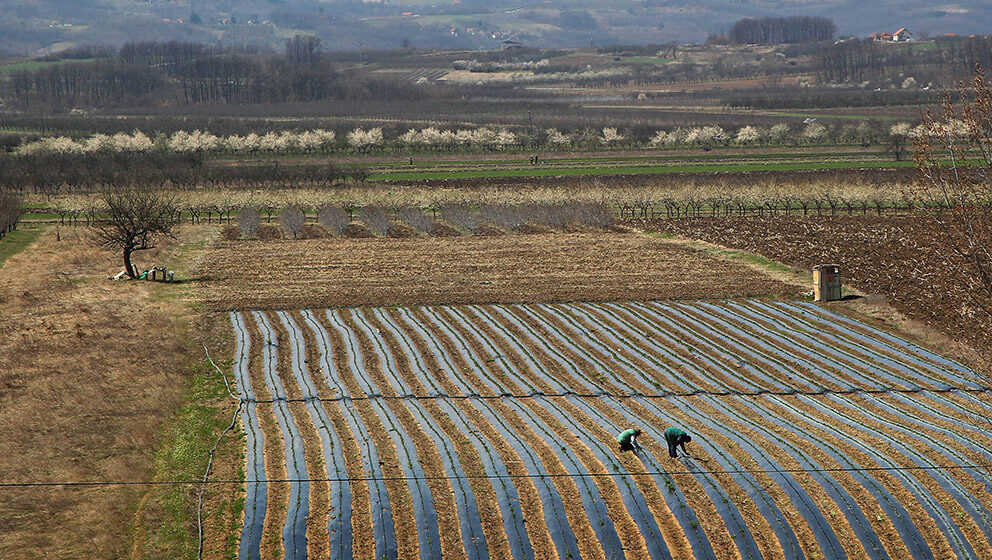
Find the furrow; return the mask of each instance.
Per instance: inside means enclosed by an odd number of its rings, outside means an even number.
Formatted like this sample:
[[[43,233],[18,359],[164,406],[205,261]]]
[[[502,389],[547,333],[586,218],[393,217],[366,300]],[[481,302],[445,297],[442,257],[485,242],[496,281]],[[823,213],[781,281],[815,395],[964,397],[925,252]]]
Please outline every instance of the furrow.
[[[581,556],[578,541],[571,527],[560,491],[551,479],[539,476],[533,480],[541,498],[545,521],[550,536],[561,560],[577,559]],[[533,449],[530,444],[509,425],[503,415],[489,403],[482,399],[472,398],[467,401],[477,412],[481,414],[509,445],[524,464],[529,475],[539,475],[550,471],[545,465],[543,460]],[[429,351],[440,364],[443,370],[455,373],[458,369],[455,359],[438,340],[407,315],[407,324],[411,330],[419,335]],[[459,381],[459,388],[465,395],[474,391],[455,375]]]
[[[290,483],[290,491],[286,522],[283,527],[282,535],[285,554],[285,558],[291,560],[307,560],[306,518],[309,512],[309,476],[306,468],[304,444],[295,420],[286,401],[287,395],[278,372],[278,359],[275,352],[278,345],[277,336],[265,314],[254,310],[253,315],[263,340],[263,368],[266,383],[274,399],[273,408],[284,439],[286,468],[288,476],[295,481]]]
[[[451,488],[454,492],[463,545],[469,559],[478,560],[489,557],[487,543],[473,490],[467,480],[461,461],[453,444],[446,435],[437,428],[438,420],[431,417],[424,406],[416,398],[410,398],[413,389],[399,375],[393,352],[384,345],[380,336],[376,336],[361,310],[353,310],[350,315],[355,322],[374,343],[373,348],[380,362],[383,371],[387,374],[393,390],[405,396],[401,401],[408,411],[411,411],[421,430],[425,430],[433,442],[440,457],[445,472],[451,481]]]
[[[327,528],[329,553],[330,558],[347,559],[353,557],[353,546],[351,526],[351,487],[350,482],[335,480],[349,478],[340,437],[320,402],[316,400],[319,396],[306,364],[305,341],[297,323],[283,310],[276,313],[290,337],[291,361],[293,374],[303,398],[305,406],[319,435],[323,451],[325,469],[328,477],[330,502]]]
[[[369,496],[371,506],[373,537],[375,541],[375,558],[385,560],[395,560],[398,556],[397,544],[391,505],[378,452],[365,423],[352,405],[347,387],[341,378],[335,363],[330,336],[323,324],[309,311],[303,311],[303,317],[319,346],[321,371],[328,386],[337,389],[343,397],[337,404],[350,428],[353,437],[361,453],[365,475],[370,478],[368,482]]]
[[[267,491],[264,455],[264,435],[260,428],[257,412],[256,398],[249,375],[249,363],[251,351],[251,338],[246,328],[243,315],[239,312],[230,312],[229,316],[236,335],[235,340],[235,358],[233,367],[236,389],[242,401],[241,420],[246,436],[246,494],[244,519],[239,548],[239,560],[256,560],[261,558],[260,545],[263,531],[266,508]]]
[[[400,422],[395,413],[378,398],[369,398],[368,402],[395,447],[399,467],[407,479],[407,486],[412,499],[417,530],[420,558],[426,560],[440,558],[442,554],[437,515],[433,498],[415,447],[410,436]],[[348,357],[347,362],[353,377],[366,393],[367,397],[382,397],[381,391],[367,372],[364,357],[357,336],[350,326],[346,325],[337,311],[327,310],[327,317],[332,327],[344,341]]]

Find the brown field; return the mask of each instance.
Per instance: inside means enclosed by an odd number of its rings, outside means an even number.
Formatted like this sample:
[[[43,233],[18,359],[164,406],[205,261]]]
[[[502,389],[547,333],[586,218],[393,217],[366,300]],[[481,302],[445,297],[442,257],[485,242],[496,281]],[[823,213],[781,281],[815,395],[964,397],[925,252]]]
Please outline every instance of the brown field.
[[[210,310],[237,309],[382,306],[475,303],[626,300],[631,299],[682,299],[795,293],[793,288],[759,275],[740,265],[724,262],[684,247],[639,234],[604,233],[600,234],[556,234],[414,239],[344,239],[220,242],[206,256],[196,291]]]
[[[807,271],[817,264],[832,263],[840,265],[844,283],[874,297],[865,299],[889,301],[896,310],[919,322],[923,330],[936,330],[976,349],[988,348],[992,341],[989,320],[969,304],[959,280],[948,266],[923,217],[908,215],[885,216],[824,216],[820,217],[780,216],[768,217],[666,220],[637,224],[646,229],[670,232],[761,255]]]
[[[144,480],[152,473],[153,451],[162,425],[181,403],[188,347],[183,343],[180,311],[175,303],[155,295],[159,287],[146,283],[115,283],[104,279],[121,268],[114,255],[91,247],[83,229],[62,231],[61,242],[52,227],[30,247],[0,267],[0,310],[0,476],[5,482],[46,481]],[[8,488],[0,492],[0,558],[105,558],[125,556],[132,510],[143,491],[140,487]]]

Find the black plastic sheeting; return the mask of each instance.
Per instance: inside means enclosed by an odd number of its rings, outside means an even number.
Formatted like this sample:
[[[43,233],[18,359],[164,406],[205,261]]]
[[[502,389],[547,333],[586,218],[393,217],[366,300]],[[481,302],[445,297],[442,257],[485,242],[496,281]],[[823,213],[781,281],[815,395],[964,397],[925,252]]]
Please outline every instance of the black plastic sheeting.
[[[887,372],[872,362],[886,365],[900,373],[899,377],[887,379],[916,387],[927,376],[902,365],[895,360],[876,354],[859,361],[843,354],[834,347],[845,347],[838,341],[833,345],[823,344],[807,333],[798,342],[780,331],[766,329],[752,318],[763,317],[760,313],[738,305],[734,308],[745,317],[739,320],[746,326],[778,342],[779,346],[790,349],[777,351],[783,359],[796,362],[804,361],[811,371],[820,371],[831,366],[838,369],[849,369],[855,374],[854,363],[861,364],[879,376]],[[919,466],[934,466],[926,456],[891,436],[845,414],[844,409],[859,409],[850,400],[831,397],[838,407],[827,407],[815,399],[800,395],[797,400],[860,433],[868,434],[887,442],[890,453],[894,451]],[[987,537],[992,537],[992,519],[984,506],[972,496],[955,478],[945,471],[937,470],[928,473],[974,520],[978,526],[982,527]],[[955,456],[943,446],[933,445],[928,438],[921,438],[921,443],[959,464],[968,463],[960,456]],[[889,428],[911,438],[918,435],[892,423],[888,423]],[[725,316],[729,314],[716,306],[704,303],[699,305]],[[819,363],[808,363],[801,357],[805,352],[813,359],[819,359]],[[967,541],[961,538],[959,554],[968,550]],[[843,356],[852,362],[849,366],[836,360]],[[810,346],[816,346],[823,354],[809,352]],[[899,416],[910,418],[905,412],[896,412]],[[736,331],[736,326],[727,325],[727,330]],[[873,414],[868,414],[869,418],[879,421]],[[803,348],[804,352],[794,351],[798,348]],[[789,406],[799,415],[799,410]],[[938,388],[947,388],[943,383]],[[796,332],[789,329],[788,334]]]
[[[433,418],[419,400],[408,396],[402,401],[434,443],[446,473],[449,477],[454,494],[459,516],[461,534],[466,553],[470,560],[483,560],[488,558],[488,548],[474,493],[467,479],[455,446],[444,432],[437,428],[438,419]],[[387,377],[395,392],[404,395],[412,395],[412,390],[398,371],[393,353],[383,342],[381,333],[373,331],[362,311],[352,309],[351,314],[356,323],[373,343],[374,350],[379,359],[382,371]]]
[[[295,322],[284,310],[276,313],[290,337],[291,363],[293,374],[312,420],[321,440],[329,486],[330,509],[328,523],[329,557],[345,559],[353,556],[351,483],[334,480],[348,478],[347,468],[341,439],[318,398],[318,392],[313,382],[306,364],[306,350],[304,336]]]
[[[252,386],[249,373],[249,358],[251,350],[251,342],[242,314],[238,312],[231,312],[229,316],[236,335],[235,340],[235,357],[233,368],[236,389],[242,401],[241,419],[246,437],[246,455],[247,459],[245,512],[239,548],[239,560],[260,560],[260,544],[263,531],[266,508],[267,490],[264,456],[264,435],[259,426],[256,399]]]
[[[274,399],[272,405],[284,439],[286,468],[288,477],[294,480],[290,485],[290,493],[286,519],[282,532],[286,560],[307,560],[306,518],[309,512],[309,476],[306,469],[304,447],[302,437],[286,401],[287,397],[284,387],[279,376],[276,349],[278,344],[276,334],[264,313],[253,311],[253,316],[259,328],[263,340],[262,355],[264,379]]]
[[[513,560],[534,560],[534,550],[528,537],[522,511],[519,502],[518,493],[503,459],[483,438],[460,409],[452,404],[449,399],[439,398],[434,401],[473,446],[478,454],[487,476],[491,477],[491,482],[503,522],[504,529]],[[373,314],[405,351],[411,369],[424,388],[429,387],[435,396],[442,394],[429,372],[423,356],[404,333],[398,329],[389,317],[379,309],[373,309]]]
[[[686,469],[693,471],[733,537],[742,558],[760,558],[761,554],[747,525],[736,506],[726,499],[726,493],[715,478],[690,464]],[[583,340],[605,352],[613,352],[599,341],[581,332],[572,331],[560,332],[559,327],[532,313],[527,314],[535,320],[540,322],[554,338],[590,364],[594,364],[598,371],[611,372],[612,367],[604,363],[586,350],[572,343],[571,340]],[[550,354],[557,354],[562,362],[567,363],[567,359],[542,340],[543,348]],[[623,383],[622,379],[616,378],[617,383]],[[520,308],[524,306],[517,306],[513,309]]]
[[[821,323],[825,317],[832,328],[868,345],[894,352],[922,366],[924,370],[932,371],[936,369],[933,365],[939,366],[941,372],[952,383],[975,386],[976,373],[958,363],[905,340],[817,306],[803,302],[797,302],[793,304],[776,303],[777,306],[797,314],[807,314],[819,319],[813,319]],[[863,333],[844,327],[844,325],[857,328]]]
[[[432,494],[412,439],[403,427],[393,411],[379,399],[370,399],[371,407],[378,417],[385,432],[393,442],[400,468],[408,478],[407,485],[411,495],[418,534],[419,552],[422,560],[441,558],[441,544],[436,510]],[[332,326],[345,341],[345,348],[348,354],[348,364],[353,376],[368,396],[381,396],[381,391],[366,372],[364,356],[355,332],[343,322],[337,310],[329,310],[327,314]]]
[[[438,410],[422,406],[420,399],[429,396],[477,451],[496,495],[513,560],[534,560],[517,492],[504,460],[465,411],[473,408],[510,447],[530,475],[548,472],[542,460],[492,402],[497,397],[523,427],[546,444],[577,486],[587,516],[607,558],[623,558],[624,549],[594,480],[581,475],[591,469],[565,446],[580,445],[609,471],[629,516],[642,532],[653,560],[671,557],[646,498],[601,436],[616,429],[608,414],[644,426],[676,422],[654,397],[660,397],[749,454],[769,473],[770,483],[746,472],[731,475],[775,532],[788,560],[805,560],[792,526],[762,485],[773,483],[783,491],[812,531],[826,558],[844,558],[847,552],[811,495],[770,454],[726,423],[690,409],[687,393],[764,435],[767,442],[793,457],[831,498],[872,560],[889,560],[871,524],[847,490],[812,457],[764,426],[769,423],[800,438],[807,424],[838,438],[855,429],[886,443],[884,452],[853,440],[844,440],[884,467],[895,459],[930,468],[934,454],[953,464],[966,464],[973,453],[992,460],[992,452],[968,438],[981,420],[965,421],[983,401],[964,390],[982,390],[975,374],[963,366],[902,339],[807,303],[744,302],[512,305],[421,308],[416,316],[410,309],[326,312],[327,321],[344,345],[348,369],[395,446],[414,502],[421,559],[441,557],[436,510],[413,444],[390,406],[404,406],[437,449],[454,492],[463,544],[470,560],[489,556],[476,501],[451,438],[436,426]],[[892,471],[892,476],[915,498],[961,560],[975,555],[955,516],[967,515],[992,542],[992,513],[968,491],[967,476],[992,491],[992,477],[973,467],[955,475],[943,471]],[[235,382],[244,406],[241,417],[247,435],[248,489],[239,560],[257,559],[266,507],[263,443],[247,366],[252,344],[242,314],[230,313],[236,336]],[[309,376],[300,329],[286,312],[275,312],[289,334],[293,373],[323,445],[329,479],[347,476],[342,443]],[[337,370],[329,332],[309,311],[303,311],[304,322],[314,332],[321,355],[321,370],[362,450],[366,477],[383,478],[374,443]],[[252,312],[262,334],[263,376],[273,395],[273,410],[284,436],[289,477],[307,480],[302,442],[277,373],[274,332],[264,313]],[[708,469],[688,459],[678,465],[694,475],[721,516],[743,559],[760,557],[760,551],[738,509]],[[915,560],[933,560],[933,553],[907,511],[869,471],[847,472],[876,499]],[[549,534],[561,560],[577,559],[581,554],[552,479],[531,478],[540,498]],[[695,559],[713,558],[712,548],[681,491],[666,474],[650,475],[689,540]],[[293,484],[283,536],[287,559],[306,558],[307,482]],[[350,483],[332,483],[332,512],[328,527],[332,557],[351,556]],[[396,559],[395,533],[384,482],[369,480],[377,558]],[[723,470],[746,470],[731,452],[713,442],[698,442]],[[382,390],[364,368],[367,355],[378,361],[394,405],[385,404]],[[859,466],[827,441],[809,441],[842,468]],[[921,432],[937,433],[950,447],[927,443],[926,453],[902,442]],[[955,510],[930,495],[922,478],[940,485]],[[650,472],[664,473],[664,466],[644,449],[637,454]],[[414,389],[398,370],[397,360],[405,360],[420,386]],[[725,401],[727,397],[761,417],[761,423],[750,421]],[[824,392],[824,397],[778,396],[769,393]],[[623,406],[623,397],[632,397],[648,416]],[[832,389],[870,392],[856,397],[830,393]],[[447,395],[444,387],[453,384],[459,393]],[[920,391],[908,396],[888,389]],[[386,344],[385,332],[399,344]],[[421,353],[416,338],[429,350]]]
[[[917,560],[933,560],[933,553],[903,504],[894,497],[884,485],[864,471],[853,470],[848,473],[873,495],[879,505],[886,513],[913,558]],[[858,467],[846,455],[822,440],[809,437],[808,433],[787,419],[783,419],[781,415],[760,405],[753,399],[737,398],[738,402],[773,424],[790,432],[798,437],[803,437],[844,468]],[[771,431],[765,431],[765,436],[781,447],[791,449],[793,458],[805,469],[823,468],[797,448],[792,446]],[[812,476],[826,488],[826,483],[837,485],[836,481],[829,473],[819,472],[810,472]],[[710,404],[718,408],[724,408],[729,412],[733,412],[713,397],[702,397]],[[753,426],[755,430],[764,430],[740,415],[739,420]],[[913,488],[908,488],[915,495]]]
[[[934,466],[933,462],[929,460],[923,454],[895,438],[864,423],[852,419],[840,411],[830,409],[814,399],[802,395],[799,400],[809,407],[835,420],[835,426],[844,425],[885,441],[888,448],[886,454],[877,453],[879,463],[891,462],[890,456],[897,453],[918,466]],[[947,471],[940,469],[917,473],[913,472],[908,475],[919,481],[921,477],[929,476],[955,501],[962,510],[972,517],[978,526],[983,529],[988,539],[992,532],[992,521],[987,510]],[[963,541],[959,554],[966,552],[969,556],[961,557],[973,557],[973,552],[963,534],[959,532],[957,523],[953,523],[954,528],[958,530],[956,537]],[[953,520],[952,514],[943,507],[936,504],[948,520]],[[921,444],[936,448],[940,447],[927,442],[921,437]],[[790,403],[790,407],[797,413],[801,412]]]
[[[827,473],[814,473],[814,478],[835,501],[840,509],[846,516],[852,528],[858,536],[866,550],[874,557],[885,557],[885,552],[877,536],[864,515],[858,507],[851,496],[830,476],[823,476]],[[712,346],[710,351],[718,356],[723,356],[727,362],[740,364],[745,363],[752,367],[754,356],[749,353],[745,354],[736,354],[718,347]],[[902,526],[900,532],[905,541],[908,537],[911,542],[919,542],[922,538],[915,527]],[[789,446],[785,449],[798,459],[801,457],[811,465],[817,465],[801,454],[798,449]],[[693,338],[688,340],[693,344],[701,344],[700,338]],[[891,514],[897,513],[900,508],[893,507],[886,511]],[[706,397],[717,406],[723,405],[718,400]],[[766,417],[770,415],[767,411],[759,414]],[[894,523],[899,527],[899,520],[893,519]],[[788,445],[783,441],[779,440],[779,445]],[[646,313],[653,318],[652,313],[649,309]],[[728,410],[728,414],[734,415],[733,411]],[[741,421],[747,421],[742,418],[737,418]],[[924,554],[929,554],[928,548]],[[718,368],[717,363],[711,362]],[[713,336],[712,331],[708,333]]]
[[[376,447],[363,420],[352,405],[347,387],[342,381],[334,360],[329,333],[310,311],[302,311],[304,320],[312,332],[319,350],[321,371],[328,386],[336,390],[342,398],[338,405],[360,449],[365,476],[369,478],[368,485],[373,523],[373,535],[375,542],[376,558],[382,560],[397,560],[398,554],[394,523],[384,476]]]
[[[661,475],[655,475],[654,480],[687,537],[697,559],[714,558],[712,548],[699,526],[695,513],[688,505],[672,480]],[[649,552],[653,557],[670,555],[661,538],[660,532],[642,495],[636,488],[624,488],[630,484],[626,477],[621,477],[625,485],[621,489],[628,510],[639,526],[649,545]],[[538,402],[547,409],[554,408],[556,416],[571,424],[573,429],[582,434],[584,443],[596,452],[601,463],[617,472],[623,472],[623,467],[612,454],[612,449],[607,449],[580,426],[576,425],[548,400],[538,398]],[[566,393],[568,388],[546,370],[523,345],[513,338],[502,337],[502,342],[522,357],[530,372],[559,393]],[[578,397],[571,395],[568,399],[572,404],[584,410],[591,419],[609,432],[615,428],[613,424]],[[542,341],[531,338],[567,372],[581,380],[582,374]],[[491,339],[479,331],[475,331],[476,339],[496,355],[500,352]],[[516,379],[526,379],[525,373],[515,370],[507,360],[492,360],[501,364],[504,370]],[[652,548],[651,541],[657,539],[657,544]],[[586,390],[596,391],[591,385]],[[665,492],[670,486],[673,490]]]
[[[534,477],[533,481],[540,497],[547,528],[552,541],[561,560],[568,560],[581,558],[576,537],[568,522],[560,494],[552,481],[544,477]],[[535,475],[548,472],[540,458],[506,421],[489,403],[481,399],[469,399],[469,403],[487,419],[492,426],[512,448],[524,465],[528,474]],[[416,320],[407,313],[401,318],[423,341],[464,395],[475,392],[461,377],[452,357],[434,336],[422,328]]]
[[[784,490],[814,532],[821,548],[825,550],[832,550],[831,556],[842,555],[839,541],[819,508],[792,476],[781,473],[770,473],[770,477]],[[763,468],[771,470],[780,470],[781,466],[759,448],[733,430],[714,419],[696,413],[682,400],[673,401],[683,403],[681,409],[695,418],[696,422],[716,430],[734,441],[737,445],[746,450]],[[852,524],[860,529],[859,538],[872,558],[888,558],[878,536],[872,531],[861,511],[852,511],[850,505],[854,501],[847,493],[832,492],[835,499],[839,499],[838,506],[845,512]],[[787,554],[796,546],[794,534],[779,535],[779,540]],[[781,524],[773,522],[780,514],[777,510],[762,512],[773,528]],[[671,355],[677,365],[691,366],[677,356]],[[615,344],[630,346],[629,342],[621,338],[613,338]],[[751,495],[760,510],[762,503],[758,496]],[[719,461],[720,455],[710,453]],[[641,399],[647,407],[653,405]],[[742,468],[725,465],[725,468]],[[699,442],[705,447],[709,442]],[[622,360],[617,355],[613,359]]]

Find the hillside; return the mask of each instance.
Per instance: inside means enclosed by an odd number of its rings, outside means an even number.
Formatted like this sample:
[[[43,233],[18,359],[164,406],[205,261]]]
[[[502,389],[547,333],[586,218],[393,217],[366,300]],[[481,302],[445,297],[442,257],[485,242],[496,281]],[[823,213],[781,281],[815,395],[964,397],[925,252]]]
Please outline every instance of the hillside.
[[[534,0],[484,2],[480,0],[379,2],[279,0],[234,2],[230,0],[162,0],[151,2],[124,0],[32,0],[0,4],[0,51],[15,54],[37,54],[93,43],[118,45],[129,40],[176,40],[238,44],[250,43],[265,47],[280,46],[287,36],[300,32],[319,33],[329,49],[384,48],[495,48],[509,38],[531,46],[546,47],[704,41],[709,34],[724,32],[735,21],[743,17],[793,15],[827,16],[837,23],[839,34],[864,36],[875,31],[892,31],[905,26],[918,35],[986,33],[989,29],[980,22],[992,21],[992,4],[978,0],[963,0],[954,4],[936,5],[921,0],[865,2],[847,0],[704,0],[697,2],[674,0],[646,0],[603,3],[586,0],[561,0],[551,3]]]

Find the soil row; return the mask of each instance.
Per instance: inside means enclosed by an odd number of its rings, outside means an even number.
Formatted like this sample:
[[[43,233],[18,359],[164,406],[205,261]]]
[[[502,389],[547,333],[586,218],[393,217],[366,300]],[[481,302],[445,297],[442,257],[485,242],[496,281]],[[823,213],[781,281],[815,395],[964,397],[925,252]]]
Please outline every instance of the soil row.
[[[912,344],[800,304],[749,301],[693,303],[562,304],[353,309],[232,314],[245,381],[236,385],[257,413],[254,418],[267,479],[317,479],[303,484],[269,483],[266,492],[247,500],[241,555],[296,556],[301,548],[319,557],[572,558],[892,558],[992,557],[992,504],[986,472],[966,465],[988,463],[992,441],[973,412],[985,400],[969,370]],[[692,457],[666,458],[661,433],[674,424],[693,434]],[[616,432],[635,424],[644,430],[638,455],[617,451]],[[264,517],[260,539],[250,537],[259,511]]]

